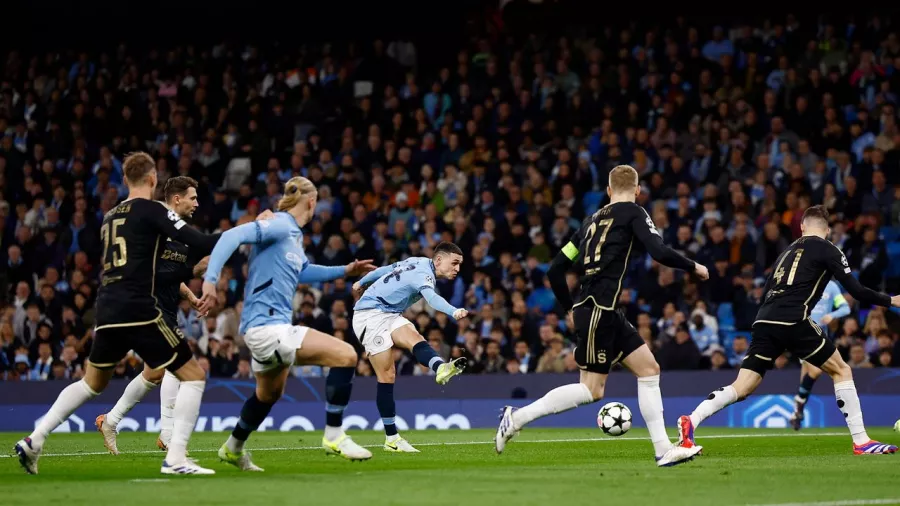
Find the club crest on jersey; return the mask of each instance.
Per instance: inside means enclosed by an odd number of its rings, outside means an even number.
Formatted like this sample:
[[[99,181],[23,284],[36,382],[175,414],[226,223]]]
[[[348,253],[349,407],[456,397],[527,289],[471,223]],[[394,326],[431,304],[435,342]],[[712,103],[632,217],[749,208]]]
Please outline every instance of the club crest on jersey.
[[[287,252],[285,256],[286,260],[291,264],[298,270],[302,270],[304,262],[300,256],[292,252]]]

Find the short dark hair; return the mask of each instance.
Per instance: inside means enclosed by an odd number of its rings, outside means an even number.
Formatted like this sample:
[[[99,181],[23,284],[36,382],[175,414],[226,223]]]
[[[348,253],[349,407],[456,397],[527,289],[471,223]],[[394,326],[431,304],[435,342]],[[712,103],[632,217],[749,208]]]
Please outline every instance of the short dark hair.
[[[826,225],[828,224],[829,214],[826,208],[822,205],[815,205],[817,206],[812,206],[806,209],[804,212],[802,220],[804,222],[809,219],[818,219],[823,221]]]
[[[156,170],[156,164],[153,158],[145,152],[135,152],[127,155],[123,162],[123,170],[125,177],[127,183],[133,185],[140,185],[144,183],[144,178],[152,172]]]
[[[434,256],[437,256],[439,254],[455,254],[463,256],[463,252],[459,246],[451,242],[440,242],[434,249]]]
[[[187,176],[177,176],[171,177],[166,181],[164,188],[164,197],[167,202],[176,195],[183,196],[187,192],[189,188],[198,188],[199,184],[195,179]]]

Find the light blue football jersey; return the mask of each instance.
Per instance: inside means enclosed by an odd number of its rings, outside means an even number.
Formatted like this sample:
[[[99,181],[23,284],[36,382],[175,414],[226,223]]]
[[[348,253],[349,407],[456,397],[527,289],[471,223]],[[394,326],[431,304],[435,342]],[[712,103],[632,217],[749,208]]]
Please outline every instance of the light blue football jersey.
[[[833,312],[838,308],[842,306],[847,306],[846,300],[843,296],[841,289],[837,282],[831,280],[826,286],[819,301],[817,302],[810,315],[813,321],[820,325],[824,316]],[[846,312],[842,311],[838,312],[838,317],[849,314],[849,307],[847,307]]]
[[[422,299],[421,291],[428,288],[435,290],[435,270],[431,259],[424,257],[412,257],[390,265],[391,270],[380,277],[368,287],[354,307],[355,311],[375,309],[388,313],[402,313],[412,305]]]
[[[249,272],[245,287],[243,311],[241,315],[240,333],[244,334],[248,329],[263,325],[291,323],[293,313],[292,300],[301,279],[301,274],[309,263],[302,246],[303,235],[300,227],[289,213],[278,212],[274,219],[244,224],[223,234],[212,253],[205,280],[215,283],[223,265],[240,244],[252,244],[249,262]]]
[[[293,307],[292,302],[303,271],[309,263],[303,247],[303,232],[292,216],[286,213],[277,213],[274,220],[254,222],[261,237],[252,247],[250,256],[248,277],[245,286],[243,310],[241,316],[240,334],[244,334],[248,329],[263,325],[292,323]]]

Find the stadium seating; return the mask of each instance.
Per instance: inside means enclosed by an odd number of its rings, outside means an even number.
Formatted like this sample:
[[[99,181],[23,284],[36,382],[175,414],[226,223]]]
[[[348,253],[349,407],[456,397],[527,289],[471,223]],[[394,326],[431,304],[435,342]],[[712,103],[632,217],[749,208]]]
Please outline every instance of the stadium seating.
[[[670,301],[686,322],[703,301],[715,318],[726,350],[736,333],[748,331],[760,294],[756,292],[779,252],[798,236],[803,207],[823,203],[847,231],[839,240],[858,278],[872,288],[900,289],[900,230],[894,190],[900,183],[900,140],[897,136],[900,51],[888,20],[843,29],[846,20],[805,20],[781,32],[783,25],[737,20],[720,33],[703,19],[635,24],[630,31],[588,29],[533,37],[519,17],[500,23],[498,15],[486,36],[484,23],[468,23],[439,50],[429,38],[416,41],[412,52],[385,51],[392,39],[353,45],[337,33],[329,44],[239,45],[223,43],[179,47],[159,40],[160,59],[124,45],[121,52],[41,52],[29,46],[5,54],[0,99],[0,184],[6,314],[0,322],[0,379],[78,377],[88,350],[101,266],[98,221],[125,194],[120,160],[133,149],[147,150],[158,159],[159,182],[178,174],[201,181],[195,227],[219,232],[276,205],[284,181],[295,175],[307,176],[321,189],[316,218],[307,230],[305,248],[312,262],[340,265],[360,256],[383,266],[409,255],[427,254],[439,237],[457,242],[466,254],[459,282],[438,284],[442,295],[467,307],[473,316],[459,326],[442,324],[422,302],[409,315],[423,335],[440,336],[441,353],[469,356],[473,372],[578,371],[573,361],[554,362],[538,330],[547,322],[566,341],[565,354],[571,354],[574,334],[559,306],[546,315],[528,295],[542,287],[544,271],[582,219],[606,204],[606,174],[618,164],[633,164],[641,174],[641,203],[669,245],[708,266],[714,277],[704,284],[691,275],[673,277],[642,254],[633,256],[622,286],[631,289],[620,303],[661,358],[672,343],[659,324]],[[215,376],[241,375],[246,352],[225,354],[219,345],[228,335],[241,345],[237,331],[247,252],[241,249],[229,265],[223,306],[204,319],[186,308],[178,326]],[[348,338],[353,298],[343,284],[320,284],[297,289],[295,322]],[[486,362],[484,340],[495,327],[503,330],[503,368]],[[54,372],[35,372],[42,336],[49,329]],[[894,367],[900,365],[900,319],[889,313]],[[118,377],[134,376],[142,364],[133,356],[117,369]],[[852,315],[863,329],[872,310],[854,304]],[[879,233],[874,245],[863,243],[869,228]],[[528,356],[516,355],[517,340],[526,342]],[[487,278],[473,295],[476,270]],[[879,366],[873,355],[854,367]],[[372,374],[361,359],[359,374]],[[401,374],[419,374],[410,364]],[[856,344],[870,336],[851,335]]]

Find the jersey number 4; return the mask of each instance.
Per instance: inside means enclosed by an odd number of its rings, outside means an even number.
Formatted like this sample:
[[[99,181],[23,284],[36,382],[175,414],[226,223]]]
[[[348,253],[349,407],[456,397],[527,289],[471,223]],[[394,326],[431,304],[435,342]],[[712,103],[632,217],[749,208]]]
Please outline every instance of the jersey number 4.
[[[793,284],[796,272],[801,258],[804,252],[804,249],[798,249],[794,251],[794,256],[788,276],[786,284],[789,285]],[[788,256],[786,255],[779,264],[775,272],[774,277],[777,284],[780,284],[785,274],[785,270],[783,265]]]
[[[601,249],[606,240],[609,231],[613,223],[614,219],[606,219],[598,222],[592,222],[587,230],[585,242],[586,246],[584,254],[584,264],[589,264],[600,261],[601,256]],[[597,235],[598,229],[602,229],[598,237]]]
[[[109,270],[112,266],[121,267],[127,263],[127,244],[125,239],[117,234],[118,227],[125,223],[126,219],[116,219],[102,225],[101,230],[101,238],[103,242],[103,258],[104,262],[103,267],[104,270]],[[112,262],[107,261],[109,250],[111,244],[116,247],[112,252]]]

